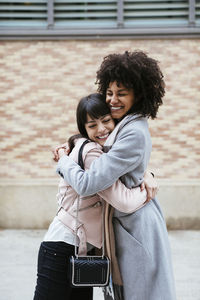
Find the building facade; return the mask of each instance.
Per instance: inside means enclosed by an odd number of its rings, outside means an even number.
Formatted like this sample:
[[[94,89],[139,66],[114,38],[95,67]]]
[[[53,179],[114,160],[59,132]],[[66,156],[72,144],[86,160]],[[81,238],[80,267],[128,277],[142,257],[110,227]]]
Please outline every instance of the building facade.
[[[97,1],[87,1],[86,15],[92,14],[87,5],[95,5],[96,19],[91,21],[91,15],[81,19],[80,15],[83,11],[83,7],[77,12],[76,3],[71,3],[70,20],[57,15],[62,10],[66,13],[66,1],[32,1],[32,6],[38,4],[40,8],[46,3],[46,14],[41,24],[31,18],[32,23],[27,25],[26,20],[22,22],[22,1],[7,1],[6,9],[0,4],[0,9],[5,15],[0,20],[0,59],[1,69],[0,92],[0,116],[1,122],[0,141],[0,193],[0,227],[9,228],[46,228],[56,212],[56,192],[59,179],[55,172],[56,165],[52,158],[51,148],[66,141],[69,136],[77,132],[75,117],[76,106],[81,97],[96,91],[95,79],[97,70],[104,56],[114,52],[133,51],[140,48],[159,61],[166,83],[166,94],[157,119],[149,121],[153,147],[149,168],[154,172],[160,184],[159,196],[169,228],[200,228],[200,222],[200,99],[200,13],[200,1],[157,1],[159,5],[174,3],[185,5],[189,3],[186,16],[180,6],[173,11],[176,15],[171,24],[161,8],[157,8],[158,15],[145,20],[143,15],[137,20],[133,19],[135,9],[138,16],[142,14],[138,6],[140,1],[103,1],[105,9],[112,5],[117,10],[105,20],[106,11],[102,12],[104,19],[97,22]],[[143,1],[146,6],[153,1]],[[15,15],[20,11],[21,19]],[[79,21],[75,18],[79,12]],[[142,12],[147,16],[149,11]],[[8,10],[8,3],[12,9]]]

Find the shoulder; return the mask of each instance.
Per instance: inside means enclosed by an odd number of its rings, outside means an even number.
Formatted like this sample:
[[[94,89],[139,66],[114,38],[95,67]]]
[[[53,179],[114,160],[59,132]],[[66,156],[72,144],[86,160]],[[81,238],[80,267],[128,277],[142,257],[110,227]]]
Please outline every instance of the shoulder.
[[[144,121],[142,120],[133,120],[123,126],[119,131],[117,135],[117,139],[121,140],[121,139],[125,140],[126,139],[130,140],[131,139],[144,140],[146,132],[146,129],[148,132],[148,125],[146,128]]]
[[[83,157],[85,169],[89,169],[92,162],[97,158],[103,153],[102,148],[100,145],[94,142],[89,142],[84,146],[83,153]]]
[[[124,125],[119,131],[116,137],[115,143],[113,144],[112,149],[119,152],[120,151],[124,151],[127,155],[131,156],[130,157],[135,155],[136,153],[140,153],[140,155],[145,152],[147,148],[150,143],[150,135],[149,133],[147,120],[144,118],[139,118],[141,119],[132,120]]]
[[[92,156],[96,155],[97,157],[103,153],[103,151],[101,145],[100,145],[97,143],[91,141],[85,145],[83,151],[83,158],[86,158],[88,156]]]
[[[145,129],[147,128],[148,130],[148,122],[147,118],[143,117],[140,117],[136,115],[137,116],[131,116],[125,120],[124,124],[121,129],[133,128],[134,129],[139,129],[143,130],[145,127]]]
[[[83,153],[86,154],[89,152],[94,151],[102,151],[102,149],[101,145],[100,145],[97,143],[90,141],[88,142],[90,143],[88,143],[84,146]]]
[[[89,153],[98,151],[102,152],[102,147],[98,144],[94,142],[87,140],[90,141],[86,144],[85,145],[83,149],[83,157],[84,157]],[[74,158],[78,156],[78,153],[82,145],[87,139],[85,138],[79,138],[76,143],[75,146],[69,156],[74,159]]]
[[[117,138],[123,138],[123,139],[127,137],[132,138],[143,139],[150,135],[149,131],[148,122],[147,118],[143,117],[133,116],[128,117],[124,123],[124,125],[120,128],[119,129],[117,136]]]

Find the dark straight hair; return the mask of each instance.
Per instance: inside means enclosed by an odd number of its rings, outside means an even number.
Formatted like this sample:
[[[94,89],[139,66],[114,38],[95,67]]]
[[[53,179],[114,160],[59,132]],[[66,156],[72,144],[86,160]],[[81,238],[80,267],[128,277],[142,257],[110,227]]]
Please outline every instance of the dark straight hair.
[[[87,123],[87,115],[88,115],[92,118],[97,119],[104,116],[108,114],[110,114],[110,109],[106,103],[103,96],[98,93],[94,93],[82,98],[77,106],[76,115],[77,126],[80,133],[72,136],[68,139],[69,150],[69,154],[71,152],[75,145],[75,140],[81,137],[89,138],[88,137],[87,132],[85,128],[85,124]]]
[[[77,107],[76,114],[76,118],[78,129],[80,133],[83,137],[88,138],[87,131],[86,133],[85,125],[87,122],[87,115],[88,115],[92,118],[97,119],[105,115],[110,114],[110,109],[106,103],[103,96],[102,95],[98,93],[94,93],[82,98],[79,103]]]

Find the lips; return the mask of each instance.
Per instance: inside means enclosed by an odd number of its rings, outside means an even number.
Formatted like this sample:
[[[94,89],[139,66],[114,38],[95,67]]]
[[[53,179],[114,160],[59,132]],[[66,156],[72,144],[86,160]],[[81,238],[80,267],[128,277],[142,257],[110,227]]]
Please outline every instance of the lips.
[[[108,137],[110,133],[107,133],[107,134],[99,136],[98,136],[95,138],[101,139],[104,140],[102,139],[107,139],[107,137]]]
[[[123,106],[110,106],[112,112],[113,111],[117,111],[123,108]]]

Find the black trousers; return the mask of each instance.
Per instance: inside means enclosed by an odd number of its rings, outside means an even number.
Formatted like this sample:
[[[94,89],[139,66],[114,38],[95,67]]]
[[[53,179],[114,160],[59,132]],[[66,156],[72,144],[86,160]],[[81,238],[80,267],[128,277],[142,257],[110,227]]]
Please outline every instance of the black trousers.
[[[93,300],[93,288],[73,288],[70,286],[69,275],[69,256],[74,255],[74,246],[63,242],[42,242],[39,250],[38,259],[37,282],[35,291],[34,300]]]

